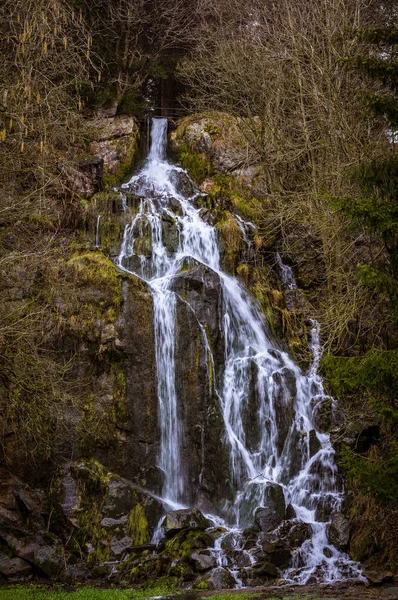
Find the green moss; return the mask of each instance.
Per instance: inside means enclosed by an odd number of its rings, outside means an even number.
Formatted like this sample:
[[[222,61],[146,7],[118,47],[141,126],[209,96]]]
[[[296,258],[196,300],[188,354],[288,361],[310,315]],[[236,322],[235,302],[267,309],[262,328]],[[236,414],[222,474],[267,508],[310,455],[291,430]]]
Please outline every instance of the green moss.
[[[237,275],[247,284],[248,284],[250,270],[249,266],[245,263],[241,263],[237,268],[236,271]]]
[[[94,285],[99,287],[102,291],[106,291],[109,301],[114,307],[118,307],[122,304],[123,298],[121,288],[121,276],[115,265],[100,252],[88,252],[83,254],[76,254],[67,262],[67,266],[71,269],[75,281],[77,285],[86,286]]]
[[[223,250],[225,268],[232,273],[235,273],[236,268],[240,253],[243,247],[242,233],[233,215],[228,211],[223,211],[221,219],[215,224],[220,233],[220,239]]]
[[[178,159],[182,167],[187,170],[189,174],[196,184],[200,185],[208,175],[210,170],[209,163],[204,154],[199,153],[184,145],[178,149]]]
[[[209,588],[209,583],[205,581],[202,581],[195,585],[195,589],[202,590],[208,590]]]
[[[127,532],[129,536],[133,539],[135,545],[143,545],[149,541],[149,528],[145,510],[140,504],[137,504],[130,512],[127,519]]]

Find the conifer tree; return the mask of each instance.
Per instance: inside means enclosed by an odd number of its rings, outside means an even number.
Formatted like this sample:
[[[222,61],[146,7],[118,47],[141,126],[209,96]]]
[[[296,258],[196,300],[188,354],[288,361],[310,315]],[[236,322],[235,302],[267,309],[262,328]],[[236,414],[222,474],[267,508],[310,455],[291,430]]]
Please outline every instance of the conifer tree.
[[[393,7],[389,11],[386,3],[379,7],[378,15],[382,17],[381,25],[365,29],[356,33],[367,51],[349,61],[353,67],[367,75],[369,87],[361,92],[366,110],[374,123],[385,130],[386,143],[376,150],[377,158],[359,165],[352,172],[353,179],[359,184],[360,195],[356,197],[334,199],[334,203],[342,213],[346,215],[354,227],[362,227],[369,235],[377,249],[371,264],[365,264],[360,266],[360,276],[363,282],[388,297],[393,315],[398,319],[398,156],[397,152],[398,132],[398,18]]]

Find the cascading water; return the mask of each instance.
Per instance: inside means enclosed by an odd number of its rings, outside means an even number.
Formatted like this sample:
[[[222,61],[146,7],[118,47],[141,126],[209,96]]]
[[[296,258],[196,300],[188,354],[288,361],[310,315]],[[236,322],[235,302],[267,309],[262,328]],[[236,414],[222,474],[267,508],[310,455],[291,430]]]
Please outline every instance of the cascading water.
[[[236,279],[221,271],[216,229],[201,219],[201,210],[194,204],[200,194],[190,181],[191,195],[180,191],[179,178],[188,179],[186,172],[166,161],[167,119],[154,119],[152,126],[152,144],[144,167],[124,187],[141,198],[139,211],[125,231],[117,263],[120,268],[138,276],[147,282],[153,296],[160,430],[161,434],[159,464],[164,476],[162,495],[166,506],[186,506],[189,486],[182,458],[183,431],[182,422],[182,398],[177,397],[175,379],[176,294],[173,290],[173,282],[188,260],[203,265],[217,274],[221,282],[224,312],[222,325],[225,344],[222,377],[213,386],[220,405],[224,423],[225,443],[229,449],[231,482],[235,500],[226,502],[214,523],[227,522],[231,534],[239,537],[239,530],[252,524],[255,508],[263,506],[270,485],[278,484],[283,490],[286,504],[291,504],[297,522],[309,523],[313,534],[294,554],[292,567],[285,572],[285,580],[304,584],[313,575],[326,582],[360,577],[358,566],[328,543],[326,534],[328,519],[318,520],[317,509],[321,505],[327,504],[336,511],[342,503],[342,490],[338,480],[333,450],[328,434],[315,431],[313,420],[313,407],[325,397],[321,379],[317,374],[320,356],[319,325],[314,321],[311,347],[314,359],[308,374],[304,374],[286,353],[280,350],[268,334],[262,315],[242,285]],[[172,219],[178,232],[178,242],[174,251],[168,251],[163,239],[162,222],[164,218]],[[278,263],[290,290],[296,287],[292,272],[279,258]],[[219,564],[227,564],[219,540],[213,550]],[[214,360],[203,322],[199,323],[212,365]],[[248,242],[248,227],[255,227],[236,217],[244,238]],[[245,417],[249,409],[252,414],[250,428]]]

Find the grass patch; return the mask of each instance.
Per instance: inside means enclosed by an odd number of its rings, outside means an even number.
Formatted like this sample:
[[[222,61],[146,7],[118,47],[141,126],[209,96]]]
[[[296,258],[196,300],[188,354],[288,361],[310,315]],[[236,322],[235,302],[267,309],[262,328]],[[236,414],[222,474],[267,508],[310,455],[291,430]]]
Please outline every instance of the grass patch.
[[[88,588],[84,587],[75,591],[65,591],[62,587],[51,589],[39,586],[15,586],[0,588],[0,600],[145,600],[158,597],[176,595],[176,591],[163,587],[140,590],[127,589],[125,590]]]

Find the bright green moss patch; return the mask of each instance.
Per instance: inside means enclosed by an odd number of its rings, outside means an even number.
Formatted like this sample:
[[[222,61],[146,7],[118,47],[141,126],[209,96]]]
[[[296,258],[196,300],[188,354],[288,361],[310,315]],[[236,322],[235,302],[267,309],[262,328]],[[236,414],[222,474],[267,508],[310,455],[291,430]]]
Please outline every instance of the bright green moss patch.
[[[184,145],[178,149],[178,159],[182,166],[189,174],[194,181],[199,185],[200,185],[207,176],[209,172],[209,163],[204,154],[199,153]]]
[[[127,532],[129,536],[133,539],[135,545],[142,545],[149,542],[150,537],[149,534],[149,528],[147,518],[145,513],[145,509],[138,503],[130,512],[127,519]]]

